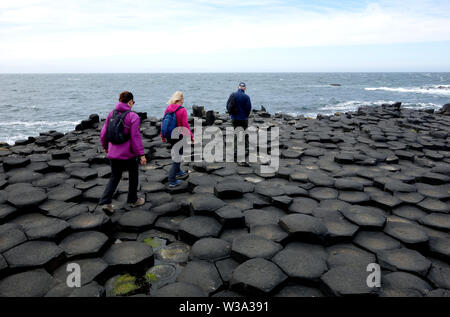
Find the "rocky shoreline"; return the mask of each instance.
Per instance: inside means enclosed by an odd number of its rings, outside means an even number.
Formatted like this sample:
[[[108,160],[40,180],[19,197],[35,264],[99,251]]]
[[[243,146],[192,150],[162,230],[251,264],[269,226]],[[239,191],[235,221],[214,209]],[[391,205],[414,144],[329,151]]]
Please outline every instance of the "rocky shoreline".
[[[172,190],[167,187],[167,174],[170,167],[170,150],[159,139],[160,120],[140,113],[144,144],[149,164],[140,170],[140,193],[146,197],[146,206],[130,210],[126,205],[127,182],[120,183],[115,201],[119,208],[111,218],[95,207],[111,172],[99,142],[99,131],[102,125],[98,115],[92,115],[77,126],[76,130],[65,134],[53,131],[19,141],[13,146],[0,144],[0,296],[201,296],[228,297],[252,295],[277,296],[335,296],[358,295],[387,296],[450,296],[450,110],[448,105],[440,112],[403,109],[399,103],[377,107],[363,107],[354,112],[308,118],[254,111],[249,122],[253,126],[280,127],[280,168],[275,173],[261,174],[257,163],[245,168],[234,163],[188,163],[189,175],[183,186]],[[203,125],[230,126],[229,117],[195,106],[190,121],[196,116],[203,116]],[[381,266],[381,287],[368,288],[366,281],[368,275],[367,266],[373,262]],[[72,262],[81,267],[81,288],[69,288],[66,282],[71,273],[66,267]]]

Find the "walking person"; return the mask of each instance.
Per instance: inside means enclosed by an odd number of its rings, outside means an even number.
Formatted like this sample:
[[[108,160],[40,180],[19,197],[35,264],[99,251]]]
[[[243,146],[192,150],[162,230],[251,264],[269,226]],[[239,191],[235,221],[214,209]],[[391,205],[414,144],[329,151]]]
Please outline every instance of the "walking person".
[[[246,89],[246,85],[244,82],[240,82],[238,86],[238,90],[231,94],[227,102],[227,110],[231,116],[233,128],[242,127],[245,131],[248,127],[248,118],[251,112],[252,107],[250,97],[245,93]],[[245,137],[245,148],[248,149],[248,134]],[[235,155],[237,151],[237,137],[235,137]],[[240,162],[239,165],[244,166],[248,166],[247,162]]]
[[[184,137],[190,136],[192,142],[194,141],[192,132],[189,126],[187,118],[187,110],[182,106],[184,102],[184,94],[180,91],[176,91],[168,101],[168,105],[164,113],[161,129],[161,141],[170,143],[172,146],[180,140],[178,139],[172,139],[170,136],[174,128],[177,128],[180,135]],[[173,161],[168,177],[169,187],[173,188],[181,184],[181,178],[183,178],[187,175],[186,171],[181,170],[181,162]],[[179,154],[183,155],[183,148],[181,147]]]
[[[102,207],[102,210],[108,213],[113,213],[114,209],[112,202],[112,198],[118,186],[124,171],[128,171],[129,179],[129,186],[127,202],[132,208],[146,204],[144,198],[138,198],[137,193],[139,178],[139,170],[138,159],[141,165],[145,165],[147,163],[144,151],[140,129],[140,118],[136,113],[131,111],[135,103],[132,92],[125,91],[120,94],[118,102],[114,110],[109,113],[100,134],[100,140],[110,162],[112,174],[99,203]]]

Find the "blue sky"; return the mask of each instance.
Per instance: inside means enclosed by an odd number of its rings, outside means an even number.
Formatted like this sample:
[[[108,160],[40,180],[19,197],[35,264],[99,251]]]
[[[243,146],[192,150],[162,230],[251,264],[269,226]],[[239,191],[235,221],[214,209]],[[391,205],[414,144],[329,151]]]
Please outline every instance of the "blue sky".
[[[390,0],[335,1],[233,0],[193,0],[189,1],[171,0],[158,1],[140,0],[17,0],[0,2],[0,72],[211,72],[306,71],[450,71],[450,0],[412,0],[408,1]]]

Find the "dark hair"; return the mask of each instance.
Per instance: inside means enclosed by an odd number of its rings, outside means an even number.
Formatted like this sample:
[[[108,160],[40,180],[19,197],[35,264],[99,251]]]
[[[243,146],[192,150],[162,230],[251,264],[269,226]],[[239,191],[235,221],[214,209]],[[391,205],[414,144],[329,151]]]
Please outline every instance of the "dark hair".
[[[119,101],[123,103],[127,103],[132,100],[134,99],[133,95],[132,93],[128,91],[125,91],[121,93],[119,97]]]

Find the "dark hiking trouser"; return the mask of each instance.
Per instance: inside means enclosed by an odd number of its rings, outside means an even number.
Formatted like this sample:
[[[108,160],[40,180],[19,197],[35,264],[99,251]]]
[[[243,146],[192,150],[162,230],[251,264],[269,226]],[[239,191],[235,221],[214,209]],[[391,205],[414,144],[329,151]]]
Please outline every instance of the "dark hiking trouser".
[[[232,122],[233,128],[236,129],[237,127],[241,127],[244,129],[244,133],[245,131],[248,127],[248,120],[239,120],[233,119]],[[235,135],[234,140],[234,151],[235,151],[234,155],[236,158],[237,154],[237,135]],[[247,152],[249,144],[248,136],[249,135],[245,135],[245,148]]]
[[[170,170],[168,176],[168,180],[170,184],[171,184],[175,183],[176,179],[176,174],[180,172],[181,170],[181,162],[173,162]],[[170,142],[172,146],[173,147],[175,143],[179,141],[177,140],[171,140]],[[181,147],[180,151],[180,155],[183,155],[183,148]]]
[[[240,127],[242,127],[245,131],[248,127],[248,120],[237,120],[233,119],[232,122],[233,128]]]
[[[127,160],[111,159],[110,162],[112,174],[107,185],[100,201],[99,205],[111,204],[113,196],[118,186],[124,171],[128,171],[129,177],[128,203],[134,203],[138,200],[137,193],[138,186],[139,180],[139,174],[138,163],[137,158]]]

